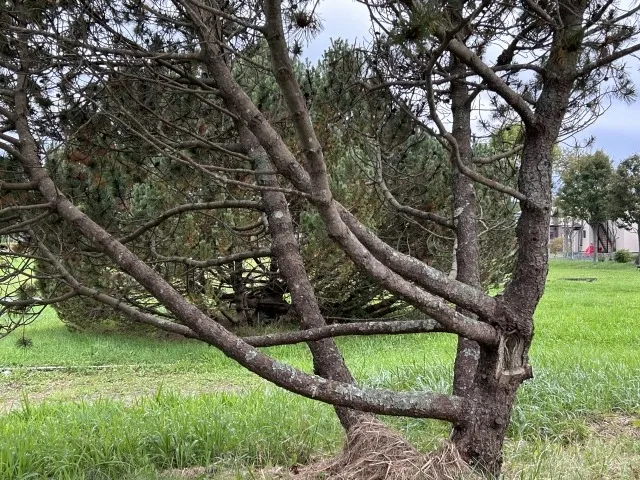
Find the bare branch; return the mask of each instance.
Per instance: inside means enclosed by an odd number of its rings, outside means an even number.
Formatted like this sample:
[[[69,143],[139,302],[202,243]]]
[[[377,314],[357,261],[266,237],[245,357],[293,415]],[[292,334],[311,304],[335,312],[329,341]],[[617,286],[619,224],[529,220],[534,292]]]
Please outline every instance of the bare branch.
[[[260,249],[251,251],[241,252],[213,259],[205,260],[194,260],[189,257],[180,257],[176,256],[170,257],[166,257],[159,254],[156,251],[152,241],[151,251],[154,256],[162,262],[182,263],[191,267],[204,268],[223,265],[237,261],[248,260],[246,259],[269,257],[274,255],[270,248]]]
[[[99,53],[110,55],[124,56],[142,59],[159,60],[179,60],[188,61],[200,59],[200,53],[181,53],[158,51],[160,52],[151,52],[141,49],[137,50],[131,49],[113,48],[105,47],[64,37],[55,32],[44,30],[39,30],[15,26],[5,23],[4,22],[3,27],[10,31],[16,32],[22,35],[41,36],[55,39],[68,47],[77,47]]]
[[[12,122],[15,122],[16,118],[16,117],[15,113],[0,105],[0,115],[2,115]]]
[[[261,210],[259,202],[244,200],[227,200],[223,201],[186,204],[175,207],[164,212],[154,219],[141,226],[133,232],[119,239],[120,242],[124,244],[136,239],[150,229],[156,227],[166,220],[174,216],[187,212],[205,210],[211,210],[229,208],[243,208],[248,209]]]
[[[4,141],[14,145],[15,146],[19,146],[19,140],[14,137],[10,136],[0,132],[0,139]]]
[[[640,42],[624,49],[616,51],[610,55],[604,56],[600,58],[594,62],[587,65],[577,72],[576,73],[574,78],[579,78],[587,75],[593,71],[597,69],[612,63],[617,60],[624,57],[636,52],[640,51]]]
[[[524,0],[526,5],[534,12],[540,17],[553,27],[558,28],[559,26],[553,18],[534,0]]]
[[[52,214],[50,212],[46,212],[31,218],[23,221],[9,226],[4,228],[0,229],[0,235],[6,235],[25,231],[28,227],[41,221],[45,218]]]
[[[501,153],[486,157],[474,157],[472,161],[476,164],[483,165],[493,163],[499,160],[510,157],[519,153],[523,150],[524,146],[520,145],[510,150]]]
[[[20,211],[27,211],[37,209],[47,209],[52,206],[49,202],[44,204],[24,205],[17,205],[4,208],[0,210],[0,216],[5,215],[9,213]]]
[[[21,309],[26,307],[50,305],[63,302],[77,295],[78,294],[74,291],[55,297],[45,298],[15,299],[8,297],[0,298],[0,304],[3,308],[0,312],[0,317],[4,314],[6,310],[15,309]]]
[[[383,176],[382,167],[382,154],[379,145],[376,149],[377,163],[377,182],[382,192],[384,197],[391,206],[399,212],[403,213],[425,220],[430,221],[450,229],[454,228],[453,222],[437,214],[425,211],[408,206],[400,204],[390,191],[387,186]]]
[[[584,29],[586,32],[591,27],[601,20],[602,16],[611,5],[614,0],[607,0],[604,4],[600,6],[596,12],[591,16],[585,24]],[[615,22],[619,21],[619,18],[612,21]],[[637,10],[638,6],[636,8],[632,10]]]
[[[523,201],[527,200],[526,196],[514,188],[504,185],[492,179],[485,177],[466,165],[462,160],[459,149],[459,145],[455,138],[445,127],[437,112],[433,92],[433,87],[430,73],[426,78],[427,96],[427,100],[429,107],[429,112],[430,116],[437,126],[441,136],[447,140],[451,146],[452,153],[451,157],[455,165],[460,172],[472,180],[495,190],[509,195],[519,200]],[[466,46],[457,40],[453,39],[449,45],[454,42],[458,42],[473,55],[475,56]],[[482,67],[490,70],[479,58],[478,60]],[[432,60],[428,68],[432,68],[436,60]],[[491,71],[492,75],[503,83],[501,79]],[[447,44],[442,44],[441,48],[443,49]],[[518,96],[521,101],[522,99]]]
[[[38,248],[53,266],[58,270],[69,286],[73,289],[68,298],[79,295],[91,298],[99,302],[109,306],[125,314],[134,321],[156,327],[162,330],[182,335],[188,338],[198,338],[197,334],[188,327],[141,311],[127,304],[121,300],[108,295],[83,285],[68,271],[60,261],[46,246],[38,237]],[[31,231],[32,236],[35,238],[35,233]]]
[[[398,321],[381,321],[359,322],[332,325],[304,330],[271,334],[260,336],[244,337],[243,340],[254,347],[267,347],[279,345],[286,345],[319,340],[325,338],[354,335],[359,336],[422,333],[431,333],[443,332],[452,333],[433,320],[428,319],[424,320]]]
[[[248,22],[240,18],[230,14],[221,9],[210,6],[196,0],[184,0],[194,6],[205,11],[213,14],[217,16],[233,22],[246,28],[255,30],[260,32],[264,32],[264,27],[259,25]]]
[[[534,125],[536,122],[535,114],[527,103],[519,94],[508,86],[500,77],[463,43],[456,39],[451,39],[448,45],[448,49],[485,81],[489,88],[502,97],[520,116],[523,122],[527,125]]]
[[[0,191],[20,191],[37,190],[37,186],[34,182],[18,183],[5,182],[0,179]]]

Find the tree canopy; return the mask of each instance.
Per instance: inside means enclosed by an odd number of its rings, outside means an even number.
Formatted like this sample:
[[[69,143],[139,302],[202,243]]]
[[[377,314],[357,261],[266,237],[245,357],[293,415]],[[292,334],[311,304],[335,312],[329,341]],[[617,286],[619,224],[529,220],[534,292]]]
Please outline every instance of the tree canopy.
[[[610,201],[610,186],[613,172],[610,158],[603,151],[599,150],[593,154],[576,156],[571,158],[561,175],[562,184],[558,193],[558,206],[563,214],[584,220],[591,225],[611,220]]]

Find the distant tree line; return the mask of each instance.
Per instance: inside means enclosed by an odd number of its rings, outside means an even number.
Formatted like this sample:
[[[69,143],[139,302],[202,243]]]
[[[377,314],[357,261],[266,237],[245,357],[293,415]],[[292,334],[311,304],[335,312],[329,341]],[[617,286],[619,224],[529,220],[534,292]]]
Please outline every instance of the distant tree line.
[[[602,223],[613,222],[619,227],[637,233],[640,246],[640,232],[637,227],[640,222],[640,155],[634,155],[624,160],[614,169],[611,161],[604,151],[599,150],[592,154],[568,154],[563,160],[560,177],[561,183],[557,196],[557,205],[560,215],[585,221],[590,227],[596,240]],[[593,260],[597,260],[598,249],[596,246]]]

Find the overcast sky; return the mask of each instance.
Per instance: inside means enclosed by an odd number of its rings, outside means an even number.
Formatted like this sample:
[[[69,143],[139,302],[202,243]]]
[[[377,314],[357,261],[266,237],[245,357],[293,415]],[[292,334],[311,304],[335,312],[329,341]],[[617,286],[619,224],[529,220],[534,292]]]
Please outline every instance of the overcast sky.
[[[578,135],[579,140],[591,136],[596,138],[593,149],[602,149],[617,163],[629,156],[640,152],[640,100],[628,105],[614,99],[607,112],[585,131]],[[352,0],[323,0],[318,8],[318,12],[323,21],[324,30],[306,47],[303,55],[313,62],[317,61],[321,56],[323,51],[328,48],[332,39],[342,38],[351,41],[359,41],[370,38],[368,14],[364,6]],[[640,92],[640,63],[632,58],[629,62],[629,70]]]

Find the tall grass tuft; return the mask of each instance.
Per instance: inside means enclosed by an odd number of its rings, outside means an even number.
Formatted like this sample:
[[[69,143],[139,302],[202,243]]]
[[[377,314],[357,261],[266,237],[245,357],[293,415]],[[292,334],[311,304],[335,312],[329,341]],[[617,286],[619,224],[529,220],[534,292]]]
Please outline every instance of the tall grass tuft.
[[[211,464],[254,466],[306,463],[315,452],[334,450],[340,441],[340,428],[330,407],[306,400],[293,397],[277,388],[243,393],[221,393],[188,397],[162,393],[153,397],[142,398],[129,405],[109,400],[99,400],[93,403],[44,403],[34,408],[27,400],[22,408],[4,416],[0,429],[0,478],[7,480],[24,479],[31,475],[59,479],[83,478],[89,471],[97,479],[99,474],[111,478],[146,470],[152,471]]]

